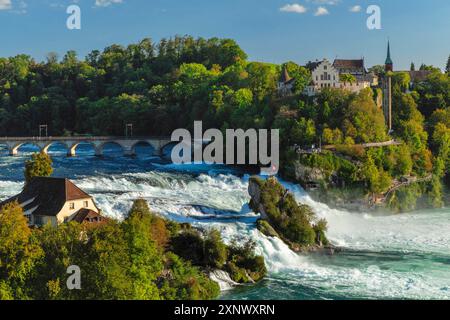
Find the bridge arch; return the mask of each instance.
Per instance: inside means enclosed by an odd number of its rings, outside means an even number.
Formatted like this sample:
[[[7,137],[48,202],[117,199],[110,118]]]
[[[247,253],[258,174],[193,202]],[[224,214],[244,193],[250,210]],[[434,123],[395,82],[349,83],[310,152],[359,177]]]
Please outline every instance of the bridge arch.
[[[10,148],[8,144],[6,143],[4,143],[0,142],[0,154],[2,154],[6,152],[10,153],[8,152],[10,152]]]
[[[52,141],[44,146],[41,150],[43,152],[47,154],[49,153],[51,147],[58,145],[62,145],[63,146],[68,150],[70,149],[69,145],[66,142],[62,141]]]
[[[161,144],[161,155],[163,155],[165,151],[169,150],[168,149],[173,147],[180,143],[179,141],[168,141]]]
[[[93,150],[95,155],[97,155],[97,149],[94,143],[93,142],[85,141],[75,141],[77,142],[72,142],[68,144],[68,151],[67,155],[70,157],[72,157],[76,156],[77,150],[77,148],[81,145],[86,145],[91,146]]]
[[[136,148],[139,146],[147,146],[152,148],[152,154],[154,154],[158,152],[158,150],[157,146],[154,145],[156,144],[149,142],[151,141],[143,140],[137,140],[137,141],[133,143],[130,150],[132,155],[136,155],[137,153]]]
[[[14,155],[12,156],[18,155],[19,151],[20,148],[25,145],[31,145],[36,147],[40,150],[37,152],[41,152],[43,148],[43,146],[36,142],[30,141],[25,141],[23,142],[17,142],[10,145],[9,146],[9,151],[10,155]]]
[[[130,152],[127,147],[121,143],[117,141],[112,140],[110,141],[104,141],[100,143],[93,143],[95,147],[96,155],[97,156],[103,156],[104,154],[104,150],[105,146],[110,145],[114,145],[120,147],[121,150],[124,155],[130,155]]]

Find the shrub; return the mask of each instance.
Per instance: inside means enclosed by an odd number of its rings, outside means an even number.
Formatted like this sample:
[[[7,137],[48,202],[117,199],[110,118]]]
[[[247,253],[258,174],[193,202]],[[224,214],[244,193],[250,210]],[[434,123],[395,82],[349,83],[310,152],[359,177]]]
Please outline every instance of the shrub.
[[[233,280],[239,283],[256,282],[262,279],[267,274],[267,270],[265,265],[264,258],[255,254],[255,244],[251,239],[242,243],[242,239],[233,239],[233,240],[229,248],[229,256],[226,268]]]

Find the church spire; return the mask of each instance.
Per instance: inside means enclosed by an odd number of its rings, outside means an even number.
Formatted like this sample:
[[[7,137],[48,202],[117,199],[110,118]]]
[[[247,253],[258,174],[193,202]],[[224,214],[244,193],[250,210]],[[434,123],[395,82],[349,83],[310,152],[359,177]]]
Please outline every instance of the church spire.
[[[385,63],[385,70],[388,71],[393,71],[393,62],[391,58],[390,45],[390,41],[388,41],[387,56]]]

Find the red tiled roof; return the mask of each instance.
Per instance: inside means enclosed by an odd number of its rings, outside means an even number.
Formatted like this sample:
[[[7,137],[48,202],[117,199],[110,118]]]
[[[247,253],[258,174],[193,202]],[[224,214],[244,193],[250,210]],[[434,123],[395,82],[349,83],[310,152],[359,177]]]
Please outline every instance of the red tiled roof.
[[[0,204],[0,207],[8,203],[15,201],[21,203],[30,202],[23,208],[25,211],[35,208],[32,215],[55,216],[60,212],[67,201],[71,201],[83,199],[91,199],[92,197],[73,184],[70,180],[62,178],[36,177],[27,183],[21,193],[7,200]]]
[[[333,64],[333,66],[336,68],[349,69],[363,69],[364,67],[364,60],[362,59],[352,60],[340,59],[336,59]]]
[[[82,223],[106,223],[109,219],[94,211],[86,208],[82,209],[80,209],[76,214],[72,220],[81,224]]]
[[[429,70],[419,70],[415,71],[409,71],[410,77],[412,82],[421,81],[425,81],[427,78],[431,73],[431,71]]]

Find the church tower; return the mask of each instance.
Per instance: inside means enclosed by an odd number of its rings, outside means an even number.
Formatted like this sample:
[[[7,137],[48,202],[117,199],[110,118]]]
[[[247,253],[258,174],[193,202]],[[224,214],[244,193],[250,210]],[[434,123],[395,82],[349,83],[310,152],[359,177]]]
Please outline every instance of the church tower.
[[[383,111],[386,123],[389,133],[393,132],[392,131],[392,79],[391,74],[393,71],[393,62],[391,58],[390,46],[390,42],[388,40],[387,57],[385,63],[385,74],[382,79],[383,101]]]
[[[390,46],[390,42],[388,41],[387,57],[385,63],[385,71],[388,72],[393,72],[393,63],[391,57]]]

